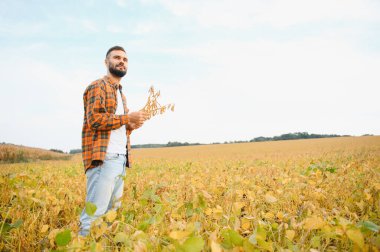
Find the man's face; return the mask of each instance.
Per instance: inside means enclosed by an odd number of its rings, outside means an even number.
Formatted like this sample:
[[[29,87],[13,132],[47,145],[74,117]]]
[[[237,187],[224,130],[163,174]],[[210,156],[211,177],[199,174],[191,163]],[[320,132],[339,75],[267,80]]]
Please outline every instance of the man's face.
[[[128,67],[128,59],[125,52],[120,50],[113,50],[115,51],[111,51],[105,61],[107,67],[109,72],[113,75],[121,78],[122,77],[126,75]]]

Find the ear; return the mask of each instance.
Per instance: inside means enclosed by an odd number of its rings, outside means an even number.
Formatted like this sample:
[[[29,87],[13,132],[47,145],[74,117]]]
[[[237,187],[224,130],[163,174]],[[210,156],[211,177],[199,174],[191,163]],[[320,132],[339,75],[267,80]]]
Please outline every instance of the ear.
[[[104,61],[105,66],[108,66],[108,59],[106,57]]]

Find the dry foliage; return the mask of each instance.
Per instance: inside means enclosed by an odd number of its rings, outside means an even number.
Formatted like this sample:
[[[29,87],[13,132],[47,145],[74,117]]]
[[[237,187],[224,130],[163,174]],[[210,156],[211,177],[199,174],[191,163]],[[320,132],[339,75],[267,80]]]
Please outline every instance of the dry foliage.
[[[69,159],[70,155],[55,152],[47,150],[36,148],[20,146],[16,145],[6,144],[0,144],[0,163],[11,163],[26,162],[40,160],[50,160]]]
[[[84,239],[77,239],[79,213],[84,206],[85,182],[80,155],[69,161],[50,161],[25,164],[0,165],[1,229],[0,251],[14,250],[29,251],[53,250],[86,251],[379,251],[380,243],[380,137],[341,138],[219,145],[150,149],[135,150],[135,167],[127,171],[121,209],[116,212],[111,211],[94,223],[90,236]]]
[[[159,96],[160,98],[160,91],[155,91],[153,86],[151,86],[149,90],[149,96],[146,104],[142,110],[143,110],[148,113],[149,117],[148,119],[156,115],[165,113],[168,110],[174,111],[175,105],[173,104],[169,104],[162,106],[158,101]]]

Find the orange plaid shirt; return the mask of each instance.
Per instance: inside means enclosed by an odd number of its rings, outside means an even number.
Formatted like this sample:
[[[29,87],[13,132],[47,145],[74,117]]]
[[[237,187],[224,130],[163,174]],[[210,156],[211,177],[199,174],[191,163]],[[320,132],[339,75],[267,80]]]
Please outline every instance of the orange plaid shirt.
[[[104,77],[93,82],[87,87],[83,95],[84,107],[84,118],[82,132],[82,156],[85,170],[101,165],[105,157],[110,137],[111,131],[119,128],[123,125],[127,126],[128,120],[126,100],[124,95],[122,95],[124,110],[126,114],[122,115],[114,115],[117,107],[117,91],[122,88],[120,84],[114,81],[106,75]],[[131,131],[127,129],[127,144],[126,148],[127,162],[127,167],[130,167],[130,135]]]

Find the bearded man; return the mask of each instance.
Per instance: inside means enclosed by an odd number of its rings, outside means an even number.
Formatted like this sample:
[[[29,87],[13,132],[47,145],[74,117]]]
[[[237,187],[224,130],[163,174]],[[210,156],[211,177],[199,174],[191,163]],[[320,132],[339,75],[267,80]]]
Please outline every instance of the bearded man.
[[[121,204],[120,199],[122,198],[124,182],[123,178],[126,174],[126,167],[130,167],[130,149],[129,136],[132,131],[142,126],[148,116],[144,111],[129,112],[120,82],[122,78],[126,75],[128,67],[128,59],[125,50],[119,46],[114,46],[107,51],[105,60],[105,64],[107,68],[107,75],[91,83],[86,89],[83,96],[84,106],[84,118],[82,132],[82,156],[84,165],[84,169],[87,179],[86,194],[86,201],[96,205],[95,215],[89,216],[84,208],[80,217],[80,228],[79,235],[83,236],[87,236],[89,232],[91,224],[95,219],[112,209],[117,209]]]

